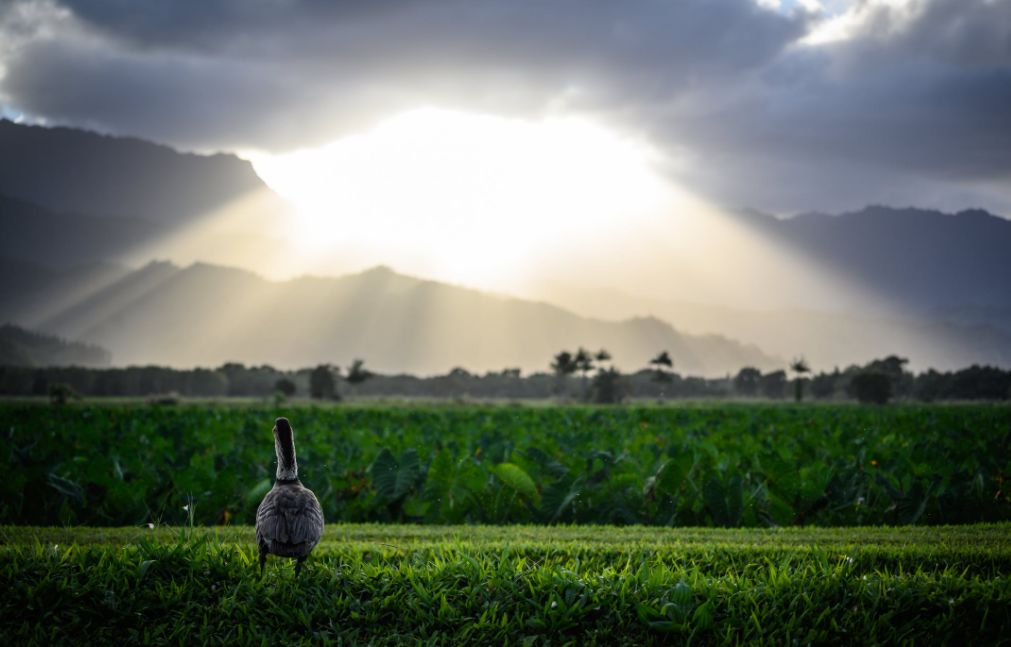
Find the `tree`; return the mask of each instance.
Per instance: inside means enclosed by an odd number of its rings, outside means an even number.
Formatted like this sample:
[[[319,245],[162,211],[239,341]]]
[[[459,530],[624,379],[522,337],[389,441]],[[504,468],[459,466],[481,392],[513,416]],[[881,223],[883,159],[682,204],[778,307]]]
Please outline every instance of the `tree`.
[[[795,375],[794,381],[795,385],[795,398],[796,402],[801,402],[803,398],[803,388],[805,380],[804,375],[811,371],[804,358],[800,357],[792,361],[790,365],[790,369]]]
[[[364,361],[360,359],[355,359],[347,371],[346,381],[352,386],[352,389],[357,390],[358,385],[362,384],[373,376],[373,373],[364,368]]]
[[[761,373],[757,368],[751,367],[743,367],[734,379],[734,389],[738,394],[746,396],[752,396],[756,395],[761,377]]]
[[[599,363],[602,363],[611,361],[612,357],[608,351],[602,348],[594,355],[594,359]]]
[[[673,368],[673,362],[666,350],[664,350],[655,357],[649,360],[648,364],[654,368],[650,369],[651,381],[662,385],[672,383],[672,377],[669,370]],[[665,398],[664,388],[661,385],[660,398]]]
[[[892,395],[892,381],[888,374],[878,371],[863,370],[852,377],[849,386],[851,394],[861,403],[886,404]]]
[[[295,382],[287,378],[279,378],[275,384],[275,389],[277,392],[282,394],[286,397],[292,397],[296,392],[296,386]]]
[[[811,381],[811,392],[813,397],[817,399],[823,399],[830,398],[835,392],[837,383],[841,378],[841,374],[837,367],[832,374],[818,373]]]
[[[553,361],[550,366],[556,377],[556,392],[561,395],[566,379],[576,371],[576,366],[573,355],[567,351],[563,351],[554,356]]]
[[[654,367],[652,379],[656,382],[670,382],[671,378],[669,370],[673,368],[673,362],[666,350],[665,350],[649,361],[649,364]]]
[[[567,351],[562,351],[554,357],[550,367],[556,376],[563,378],[568,376],[575,372],[576,368],[574,362],[572,354]]]
[[[762,393],[765,397],[773,399],[781,399],[785,396],[787,381],[786,372],[782,370],[778,370],[762,375],[759,381],[759,385]]]
[[[222,396],[227,394],[229,385],[227,377],[221,371],[197,368],[187,373],[183,381],[183,392],[188,395],[209,396]]]
[[[593,379],[592,388],[593,401],[600,404],[618,404],[624,397],[624,386],[621,374],[618,370],[613,367],[598,370]]]
[[[580,347],[572,360],[577,370],[582,374],[583,392],[583,400],[588,399],[588,374],[594,367],[594,356],[584,348]]]
[[[339,397],[336,388],[335,372],[333,367],[327,364],[320,364],[310,373],[310,396],[315,399],[337,400]]]
[[[891,383],[890,396],[907,396],[911,390],[913,382],[913,376],[904,370],[904,366],[908,363],[908,359],[893,355],[891,355],[883,359],[875,359],[864,367],[864,371],[885,374]]]
[[[574,357],[573,361],[576,370],[582,374],[584,381],[588,374],[594,367],[594,356],[584,348],[580,347]]]
[[[67,404],[69,399],[79,397],[74,389],[68,383],[59,382],[50,384],[48,389],[51,404],[59,406]]]

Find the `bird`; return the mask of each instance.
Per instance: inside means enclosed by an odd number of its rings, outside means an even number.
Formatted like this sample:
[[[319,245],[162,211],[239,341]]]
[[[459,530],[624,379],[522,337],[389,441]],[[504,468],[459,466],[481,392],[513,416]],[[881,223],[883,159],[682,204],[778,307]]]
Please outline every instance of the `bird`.
[[[299,482],[292,427],[286,418],[280,417],[275,420],[273,432],[277,463],[275,481],[271,490],[267,492],[256,513],[256,539],[259,551],[260,576],[262,578],[268,555],[272,555],[296,559],[295,574],[298,578],[302,565],[321,538],[324,526],[322,509],[314,493]]]

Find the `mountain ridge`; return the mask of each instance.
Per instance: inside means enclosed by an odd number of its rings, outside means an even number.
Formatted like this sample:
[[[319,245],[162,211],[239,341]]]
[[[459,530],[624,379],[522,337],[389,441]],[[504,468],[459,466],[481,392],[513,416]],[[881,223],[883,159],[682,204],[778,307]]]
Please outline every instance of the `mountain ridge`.
[[[230,154],[201,155],[181,152],[167,146],[132,137],[118,137],[72,128],[23,125],[4,119],[0,123],[0,193],[58,211],[121,217],[138,217],[162,223],[184,222],[248,193],[265,188],[249,162]]]
[[[70,341],[10,324],[0,324],[0,366],[34,367],[75,366],[94,368],[106,368],[110,363],[110,353],[105,349],[92,344]]]
[[[662,349],[670,351],[679,369],[693,374],[722,375],[748,363],[767,369],[783,364],[755,347],[714,335],[684,335],[667,323],[650,316],[612,323],[581,317],[557,306],[403,275],[389,270],[359,272],[336,277],[305,276],[274,282],[246,270],[198,262],[184,267],[159,261],[136,270],[59,313],[32,324],[45,331],[108,347],[116,364],[153,363],[174,366],[218,365],[230,361],[295,368],[325,362],[343,364],[362,356],[378,371],[439,375],[458,365],[477,372],[515,366],[527,371],[546,371],[553,353],[582,346],[609,349],[620,367],[635,371]]]
[[[862,209],[835,215],[813,212],[782,219],[751,209],[734,212],[742,223],[868,288],[903,310],[921,314],[938,308],[961,307],[1011,306],[1011,291],[1005,287],[1011,283],[1011,220],[977,208],[952,213],[912,207],[904,208],[871,205]]]
[[[925,365],[951,368],[982,360],[1011,365],[1011,222],[978,207],[951,213],[913,207],[893,208],[882,204],[834,215],[812,211],[784,220],[753,209],[735,212],[739,223],[808,260],[798,275],[782,272],[749,294],[787,294],[809,299],[807,306],[784,301],[776,314],[743,311],[753,309],[742,302],[734,305],[740,291],[728,291],[722,305],[693,311],[677,305],[677,282],[671,282],[671,292],[652,299],[597,298],[598,304],[578,297],[531,292],[519,298],[534,299],[540,315],[524,314],[510,331],[503,330],[480,309],[462,309],[476,326],[496,330],[495,338],[541,339],[536,329],[543,321],[577,313],[607,325],[617,315],[625,329],[673,343],[679,333],[694,333],[692,345],[729,360],[732,355],[716,342],[705,345],[706,332],[762,348],[776,357],[808,353],[820,362],[843,365],[896,351],[925,360]],[[158,288],[153,283],[136,284],[134,299],[117,283],[150,258],[203,259],[212,265],[255,267],[255,259],[281,255],[277,239],[256,227],[277,224],[282,202],[258,179],[249,163],[224,152],[207,156],[180,152],[162,144],[71,129],[24,126],[0,119],[0,304],[29,323],[43,322],[65,333],[97,334],[115,325],[111,312],[129,311],[129,303]],[[388,322],[346,323],[347,343],[365,343],[369,324],[388,335],[435,337],[432,327],[465,324],[433,315],[433,309],[460,309],[466,288],[398,274],[388,267],[371,267],[352,283],[372,288],[356,290],[329,277],[306,274],[286,286],[302,300],[296,306],[327,321],[341,307],[318,302],[332,289],[348,309],[373,305],[368,289],[381,291],[388,299],[397,293],[405,301],[372,317],[405,317],[417,323],[416,329],[394,330]],[[860,288],[849,295],[825,290],[819,305],[832,309],[797,317],[797,310],[810,309],[823,279],[816,271]],[[183,282],[177,309],[218,307],[231,298],[226,290],[217,292],[217,300],[196,299],[190,305],[181,296],[187,289],[196,291],[200,281]],[[219,218],[202,218],[225,203],[241,203],[224,226]],[[398,352],[410,362],[426,365],[429,351],[399,347]],[[665,322],[672,322],[671,331],[659,330],[634,318],[652,312]],[[763,263],[762,258],[742,263],[727,275],[743,276]],[[281,288],[262,288],[260,297],[291,301]],[[250,190],[263,194],[268,200],[254,208],[242,198]],[[806,269],[812,278],[791,292],[788,284]],[[299,324],[320,338],[334,335],[320,325]],[[676,263],[653,268],[675,275]],[[509,308],[499,302],[486,301],[490,310]],[[701,355],[687,361],[694,366],[706,365]],[[714,258],[713,263],[733,264],[733,259]],[[687,346],[681,349],[690,358],[696,352]],[[174,276],[179,268],[161,270]]]

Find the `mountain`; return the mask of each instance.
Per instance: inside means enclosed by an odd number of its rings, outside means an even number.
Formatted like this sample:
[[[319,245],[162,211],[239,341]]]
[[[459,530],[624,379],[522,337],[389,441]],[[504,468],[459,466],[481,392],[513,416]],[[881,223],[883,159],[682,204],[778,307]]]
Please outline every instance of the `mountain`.
[[[737,214],[743,223],[797,252],[848,278],[854,283],[903,310],[921,314],[941,309],[1011,307],[1011,221],[977,208],[952,214],[922,209],[869,206],[861,210],[835,215],[809,213],[786,219],[779,219],[752,211]]]
[[[110,259],[119,260],[136,248],[153,244],[169,230],[167,226],[139,218],[103,217],[88,214],[59,212],[19,199],[0,194],[0,257],[7,261],[44,262],[51,267],[68,267]]]
[[[775,356],[784,357],[804,356],[816,371],[861,364],[893,354],[909,358],[911,369],[922,370],[932,367],[941,370],[956,370],[973,364],[1011,366],[1011,311],[997,309],[940,311],[916,317],[909,315],[874,315],[855,309],[849,312],[831,312],[797,308],[760,310],[640,297],[614,290],[580,290],[562,285],[546,285],[536,296],[584,316],[606,319],[647,312],[675,324],[678,330],[688,334],[715,333],[756,346]]]
[[[40,321],[61,311],[125,275],[129,271],[126,267],[113,263],[100,262],[75,265],[65,269],[54,269],[24,260],[0,259],[0,310],[6,318],[26,322]]]
[[[817,370],[864,362],[893,353],[908,357],[913,368],[958,369],[975,363],[1011,366],[1011,233],[1011,221],[979,209],[950,214],[928,210],[870,206],[862,210],[836,215],[814,213],[783,219],[752,210],[733,213],[737,223],[772,253],[801,259],[796,268],[813,267],[850,288],[847,293],[810,294],[821,284],[808,285],[804,290],[792,289],[799,303],[789,306],[747,307],[732,303],[706,303],[678,298],[644,297],[613,289],[582,289],[571,284],[546,282],[526,296],[547,300],[586,316],[607,318],[652,313],[687,333],[717,333],[761,347],[765,351],[785,358],[804,354]],[[772,295],[791,292],[790,275],[764,289]],[[813,295],[821,299],[818,305],[803,303]],[[734,266],[735,273],[742,276],[749,268]],[[737,262],[717,257],[716,264]],[[762,259],[752,256],[749,261],[761,263]]]
[[[181,267],[161,261],[129,273],[57,313],[31,323],[43,330],[109,347],[117,364],[150,363],[176,366],[217,365],[230,361],[298,368],[328,361],[345,365],[358,356],[367,360],[371,367],[381,372],[443,373],[458,365],[477,372],[518,366],[526,371],[546,371],[554,353],[580,346],[609,349],[624,370],[638,370],[660,350],[669,350],[679,372],[719,376],[751,364],[767,370],[783,363],[754,348],[714,335],[685,335],[656,318],[640,318],[614,323],[581,317],[557,307],[404,276],[384,267],[336,278],[306,276],[283,282],[271,282],[245,270],[202,264]]]
[[[104,367],[110,364],[110,353],[104,349],[93,345],[67,341],[53,336],[29,331],[10,324],[0,325],[0,366],[25,366],[30,367],[63,366]]]
[[[0,120],[0,193],[62,212],[81,213],[120,218],[138,218],[161,223],[175,223],[191,219],[264,187],[250,164],[232,155],[198,155],[178,152],[170,148],[138,139],[108,136],[70,128],[50,128],[17,124],[7,120]]]
[[[291,246],[289,208],[258,179],[249,163],[230,155],[194,155],[144,141],[62,128],[45,128],[0,122],[0,312],[21,323],[108,344],[117,363],[164,360],[174,364],[207,363],[202,352],[185,350],[186,343],[226,359],[265,358],[285,366],[374,349],[391,370],[441,371],[449,361],[471,368],[544,367],[544,354],[575,345],[604,346],[629,362],[641,362],[662,346],[683,355],[681,370],[711,374],[769,360],[753,347],[782,358],[803,354],[818,368],[842,366],[894,353],[910,357],[913,368],[958,368],[973,363],[1011,365],[1011,222],[980,209],[954,213],[875,206],[837,215],[808,213],[784,220],[754,211],[735,212],[713,224],[656,232],[654,250],[641,237],[617,240],[608,255],[611,265],[595,261],[569,278],[583,287],[559,289],[544,282],[522,294],[569,310],[495,297],[400,276],[331,279],[306,277],[280,284],[219,266],[254,268],[284,275],[305,266],[301,250]],[[228,320],[248,311],[264,318],[263,303],[296,316],[271,337],[242,320],[233,327]],[[585,285],[613,281],[622,286],[645,285],[649,299]],[[624,257],[644,258],[639,274],[621,274]],[[170,258],[176,263],[143,266],[153,258]],[[309,339],[286,340],[287,328]],[[458,339],[465,352],[446,343]]]
[[[62,270],[95,263],[141,264],[157,256],[232,264],[263,256],[279,247],[276,232],[286,229],[291,208],[260,180],[249,163],[231,155],[198,155],[178,152],[170,148],[132,138],[112,137],[74,129],[27,126],[0,119],[0,259],[22,261]]]

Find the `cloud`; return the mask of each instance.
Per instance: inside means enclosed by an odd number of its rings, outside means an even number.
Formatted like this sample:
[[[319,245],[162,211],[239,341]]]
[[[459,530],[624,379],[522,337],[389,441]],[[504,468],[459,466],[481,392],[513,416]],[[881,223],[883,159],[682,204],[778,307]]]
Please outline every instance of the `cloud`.
[[[976,200],[992,208],[1011,208],[1011,110],[1011,2],[1007,0],[860,0],[831,11],[794,3],[761,4],[755,0],[639,0],[621,3],[605,0],[429,0],[334,2],[306,0],[190,0],[167,3],[156,0],[18,0],[0,10],[0,102],[38,118],[142,136],[189,148],[284,150],[324,143],[393,113],[427,105],[526,116],[561,110],[584,113],[647,136],[672,155],[671,171],[720,202],[785,211],[856,206],[871,201],[917,202],[927,189],[941,207],[954,207],[945,200]]]
[[[742,91],[724,93],[719,111],[683,115],[674,120],[698,150],[729,151],[719,159],[728,167],[727,176],[698,178],[726,195],[734,190],[728,185],[751,168],[753,192],[766,195],[766,205],[790,211],[790,204],[819,208],[855,207],[870,199],[920,205],[928,195],[944,208],[964,207],[973,193],[989,207],[1007,210],[1011,205],[1011,109],[1011,3],[1001,0],[936,0],[932,2],[905,2],[894,7],[863,2],[862,30],[829,45],[791,47]],[[946,192],[952,197],[946,201],[938,192]],[[777,183],[778,189],[770,192],[769,183]]]

